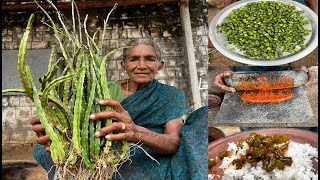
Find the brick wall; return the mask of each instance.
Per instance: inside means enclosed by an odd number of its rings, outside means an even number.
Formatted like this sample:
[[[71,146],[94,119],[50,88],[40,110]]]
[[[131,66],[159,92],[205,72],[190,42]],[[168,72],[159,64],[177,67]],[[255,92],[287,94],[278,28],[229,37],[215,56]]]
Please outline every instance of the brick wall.
[[[156,77],[161,82],[176,86],[184,91],[189,103],[192,104],[192,97],[189,80],[188,67],[188,63],[185,57],[185,52],[183,38],[183,31],[181,26],[179,5],[174,3],[166,4],[118,7],[109,20],[106,35],[105,45],[108,51],[123,46],[133,38],[144,37],[151,37],[159,46],[162,52],[162,57],[165,62],[165,66]],[[35,115],[35,109],[32,104],[31,100],[22,95],[6,95],[2,97],[2,132],[3,143],[35,143],[35,136],[29,124],[29,119]],[[206,19],[201,18],[194,18],[192,21],[192,28],[195,47],[198,75],[202,79],[201,84],[201,95],[204,106],[207,102],[207,84],[206,80],[207,64],[207,30]],[[17,49],[28,19],[30,12],[8,12],[3,15],[2,38],[2,51]],[[51,29],[43,24],[41,21],[49,22],[39,10],[36,14],[36,20],[33,25],[30,41],[28,44],[28,49],[49,49],[54,41]],[[91,35],[98,27],[102,27],[102,20],[105,19],[110,9],[104,8],[105,9],[87,10],[80,11],[82,19],[89,13],[87,26]],[[108,62],[108,78],[112,80],[127,78],[125,72],[121,69],[120,65],[122,53],[118,51]],[[191,7],[190,16],[196,17],[200,10]],[[66,18],[70,20],[70,11],[64,11]],[[198,2],[189,5],[199,8]],[[204,14],[207,14],[205,9]]]

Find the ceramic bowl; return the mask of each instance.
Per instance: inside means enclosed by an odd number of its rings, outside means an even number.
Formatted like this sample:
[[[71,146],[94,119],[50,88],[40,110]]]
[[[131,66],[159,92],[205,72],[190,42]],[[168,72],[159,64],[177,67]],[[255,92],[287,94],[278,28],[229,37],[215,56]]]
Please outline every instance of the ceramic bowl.
[[[250,59],[244,56],[242,52],[237,48],[233,51],[229,50],[235,45],[231,45],[225,46],[226,39],[227,41],[226,36],[222,33],[218,33],[217,29],[217,25],[223,23],[232,11],[246,5],[251,2],[257,2],[257,0],[241,0],[231,4],[220,11],[214,16],[209,25],[209,37],[211,41],[214,46],[220,53],[233,60],[241,63],[253,65],[266,66],[271,66],[287,64],[298,60],[306,56],[312,52],[318,45],[318,16],[311,9],[304,5],[300,3],[290,0],[262,0],[265,1],[279,1],[285,3],[294,4],[297,10],[304,10],[303,16],[312,21],[306,28],[314,31],[308,35],[305,42],[306,48],[298,52],[290,54],[287,54],[280,58],[273,60],[254,59]]]
[[[293,141],[299,143],[307,143],[311,145],[313,147],[318,149],[318,133],[313,132],[309,131],[301,130],[293,128],[268,128],[266,129],[260,129],[252,131],[248,131],[236,134],[219,139],[216,141],[209,143],[208,148],[208,158],[211,159],[216,159],[216,158],[220,152],[227,150],[228,146],[228,143],[235,142],[239,141],[237,140],[248,138],[251,132],[255,132],[258,134],[272,135],[276,134],[280,134],[284,135],[288,137]],[[220,164],[223,162],[218,159],[216,165],[209,168],[209,173],[214,174],[221,176],[223,175],[223,170],[219,169]],[[313,168],[318,171],[318,164],[319,163],[314,160],[313,161]],[[214,180],[219,179],[216,175]]]

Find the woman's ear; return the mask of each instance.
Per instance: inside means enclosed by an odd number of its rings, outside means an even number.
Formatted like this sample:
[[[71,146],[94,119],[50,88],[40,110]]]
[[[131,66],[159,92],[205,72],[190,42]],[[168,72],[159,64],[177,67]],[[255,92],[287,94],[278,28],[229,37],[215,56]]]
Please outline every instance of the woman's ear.
[[[121,62],[121,66],[123,70],[127,70],[125,68],[125,63],[123,59]]]
[[[162,69],[164,65],[164,61],[162,60],[159,62],[158,71]]]

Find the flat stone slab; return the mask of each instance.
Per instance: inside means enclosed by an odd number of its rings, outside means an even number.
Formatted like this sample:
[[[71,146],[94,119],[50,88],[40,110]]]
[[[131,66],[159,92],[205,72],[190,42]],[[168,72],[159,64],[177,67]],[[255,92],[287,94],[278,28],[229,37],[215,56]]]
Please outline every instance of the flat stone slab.
[[[278,78],[276,77],[286,76],[293,79],[294,83],[293,87],[298,87],[305,84],[308,80],[308,75],[306,72],[300,71],[289,70],[287,71],[247,71],[235,72],[232,76],[224,77],[224,80],[227,86],[228,85],[230,87],[239,87],[239,83],[241,83],[241,80],[245,78],[251,78],[264,77],[268,77],[272,78],[276,80]]]
[[[312,118],[313,112],[310,105],[305,92],[302,87],[294,88],[294,95],[291,99],[278,103],[254,103],[242,101],[239,97],[237,90],[235,93],[230,92],[226,92],[223,101],[221,105],[220,110],[214,120],[214,124],[237,125],[245,124],[249,123],[266,124],[289,123],[301,123],[308,120]]]

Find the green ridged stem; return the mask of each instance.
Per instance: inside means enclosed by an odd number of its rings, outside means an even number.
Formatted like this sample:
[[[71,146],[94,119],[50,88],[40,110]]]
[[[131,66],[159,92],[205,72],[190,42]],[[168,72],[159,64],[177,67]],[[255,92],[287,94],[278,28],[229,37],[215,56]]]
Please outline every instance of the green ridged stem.
[[[29,18],[26,30],[23,35],[23,36],[20,42],[19,50],[18,55],[18,59],[17,68],[20,79],[24,89],[27,96],[32,99],[32,86],[30,85],[26,76],[25,62],[26,60],[27,46],[31,28],[32,24],[34,20],[35,15],[33,14],[31,14],[31,15]]]
[[[59,141],[62,139],[57,136],[59,136],[54,130],[49,123],[49,119],[48,121],[47,116],[45,113],[45,111],[41,105],[39,94],[33,81],[32,78],[31,72],[29,67],[27,66],[26,68],[26,72],[27,78],[33,90],[33,98],[34,104],[36,108],[37,114],[39,116],[41,124],[44,126],[46,134],[49,135],[50,138],[52,142],[50,147],[53,156],[52,157],[53,162],[58,163],[63,163],[64,161],[65,156],[64,145],[64,141]]]
[[[85,68],[84,71],[81,71],[79,78],[79,80],[76,87],[76,95],[74,109],[73,127],[72,130],[73,131],[72,136],[73,147],[76,153],[81,156],[80,139],[80,125],[82,109],[81,104],[82,106],[83,91],[83,87],[85,75]],[[82,67],[84,68],[86,67]]]

